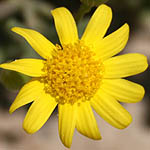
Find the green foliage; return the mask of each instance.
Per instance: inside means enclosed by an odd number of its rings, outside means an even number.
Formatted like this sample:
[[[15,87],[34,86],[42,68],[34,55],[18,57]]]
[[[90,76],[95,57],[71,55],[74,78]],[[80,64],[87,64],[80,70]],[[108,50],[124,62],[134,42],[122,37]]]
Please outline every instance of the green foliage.
[[[1,70],[0,75],[0,81],[5,87],[6,88],[10,90],[16,90],[21,88],[26,82],[30,80],[30,77],[26,76],[16,72],[7,70]]]
[[[83,17],[83,16],[89,12],[91,12],[89,11],[93,8],[91,7],[95,7],[99,6],[99,5],[104,3],[108,1],[109,0],[80,0],[81,2],[80,8],[79,9],[75,17],[77,23],[79,23],[79,22]]]
[[[109,0],[79,0],[85,5],[91,7],[95,7],[96,5],[96,7],[102,4],[107,2]]]

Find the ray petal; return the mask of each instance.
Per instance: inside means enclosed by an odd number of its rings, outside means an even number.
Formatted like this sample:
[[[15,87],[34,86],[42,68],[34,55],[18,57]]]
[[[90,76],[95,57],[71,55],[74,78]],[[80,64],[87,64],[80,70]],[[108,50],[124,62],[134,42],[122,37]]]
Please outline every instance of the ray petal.
[[[70,147],[72,143],[72,139],[75,127],[76,121],[76,116],[77,106],[76,104],[70,105],[72,104],[59,104],[58,106],[59,110],[58,108],[59,114],[59,132],[60,138],[62,142],[65,146],[69,148]]]
[[[99,115],[106,121],[113,126],[119,129],[123,129],[127,127],[132,121],[132,118],[128,111],[126,111],[116,99],[111,96],[107,94],[103,91],[98,91],[98,92],[95,97],[91,100],[91,104],[92,106]]]
[[[71,44],[75,43],[76,41],[77,43],[78,38],[78,34],[76,24],[72,15],[69,10],[63,7],[59,7],[61,8],[57,8],[52,11],[52,14],[54,18],[55,25],[59,38],[60,41],[62,45]]]
[[[97,57],[101,59],[103,61],[117,54],[122,50],[123,50],[126,45],[127,41],[128,41],[129,33],[129,28],[128,24],[124,24],[124,25],[114,32],[107,36],[103,38],[105,39],[99,40],[97,41],[93,47],[92,51],[93,50],[96,53]]]
[[[13,26],[12,31],[20,35],[25,38],[35,51],[42,57],[46,59],[51,58],[53,50],[55,50],[55,45],[54,45],[46,38],[41,34],[40,33],[36,31],[31,29],[27,29],[18,27],[14,27]]]
[[[43,92],[41,94],[36,101],[33,102],[28,111],[25,118],[23,123],[23,127],[26,132],[30,134],[32,134],[36,132],[43,126],[50,116],[54,110],[57,105],[57,103],[54,98],[50,96],[51,95]]]
[[[143,86],[140,85],[130,81],[123,79],[103,79],[102,83],[101,84],[101,89],[114,97],[118,100],[122,102],[133,103],[135,103],[141,101],[144,96],[145,91],[143,87]]]
[[[22,106],[27,104],[37,99],[43,90],[44,86],[43,83],[42,83],[37,79],[33,79],[35,80],[32,80],[27,83],[22,87],[13,103],[12,104],[9,110],[10,113],[12,113],[17,109],[20,107],[22,107]]]
[[[97,123],[95,119],[94,115],[89,102],[88,101],[86,102],[81,102],[79,106],[78,105],[77,118],[76,127],[79,132],[84,135],[92,139],[99,140],[101,139],[101,136],[98,128]]]
[[[95,41],[102,39],[106,32],[111,22],[112,18],[112,12],[111,8],[103,4],[99,6],[94,13],[87,26],[81,39],[82,40],[84,41],[86,45],[95,45],[93,44],[97,42]]]
[[[105,61],[104,61],[103,65],[104,64],[105,71],[104,72],[104,78],[118,78],[131,76],[142,72],[146,70],[148,66],[147,58],[144,55],[136,53],[132,53],[128,54],[125,54],[120,56],[116,56],[109,59]]]
[[[44,74],[43,70],[44,64],[45,61],[40,59],[20,59],[16,60],[12,62],[8,63],[0,64],[0,68],[6,69],[19,72],[32,77],[39,77],[43,75]]]

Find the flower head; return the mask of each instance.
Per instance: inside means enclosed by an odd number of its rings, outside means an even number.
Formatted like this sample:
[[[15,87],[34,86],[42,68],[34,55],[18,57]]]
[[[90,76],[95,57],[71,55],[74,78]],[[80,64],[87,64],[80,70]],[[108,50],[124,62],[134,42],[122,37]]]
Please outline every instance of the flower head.
[[[33,30],[16,27],[12,28],[13,31],[24,37],[35,50],[44,59],[21,59],[8,63],[1,64],[0,67],[6,69],[17,71],[30,76],[33,77],[32,80],[23,86],[10,108],[10,114],[18,108],[28,103],[33,102],[27,113],[23,123],[23,127],[25,131],[31,134],[39,130],[48,119],[55,108],[58,104],[59,122],[59,134],[62,141],[65,146],[70,147],[72,142],[73,133],[75,128],[82,134],[95,140],[102,139],[91,107],[106,121],[113,126],[120,129],[124,129],[131,123],[132,119],[131,115],[123,108],[119,102],[135,103],[141,100],[144,95],[144,88],[140,85],[122,78],[143,72],[148,66],[146,57],[144,55],[135,53],[133,54],[126,54],[119,56],[114,56],[124,48],[127,42],[129,33],[129,27],[126,23],[116,31],[105,37],[104,36],[110,24],[112,17],[112,11],[107,5],[101,5],[96,10],[86,28],[83,36],[79,39],[75,22],[71,14],[67,9],[62,7],[53,10],[52,13],[61,45],[54,45],[39,33]]]

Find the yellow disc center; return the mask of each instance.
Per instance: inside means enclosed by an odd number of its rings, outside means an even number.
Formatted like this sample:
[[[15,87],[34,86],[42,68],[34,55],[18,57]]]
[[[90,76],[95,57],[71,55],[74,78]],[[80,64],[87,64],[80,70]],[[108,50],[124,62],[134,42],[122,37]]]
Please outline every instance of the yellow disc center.
[[[47,76],[43,77],[45,85],[45,91],[49,93],[54,97],[56,98],[57,102],[62,104],[66,103],[70,103],[73,104],[78,101],[80,100],[85,101],[90,99],[96,92],[100,85],[101,75],[101,65],[100,61],[94,59],[94,53],[86,46],[80,41],[74,44],[75,45],[70,44],[63,46],[63,48],[58,45],[56,45],[57,49],[54,54],[52,58],[46,61],[44,68],[45,73],[46,71],[46,75]]]

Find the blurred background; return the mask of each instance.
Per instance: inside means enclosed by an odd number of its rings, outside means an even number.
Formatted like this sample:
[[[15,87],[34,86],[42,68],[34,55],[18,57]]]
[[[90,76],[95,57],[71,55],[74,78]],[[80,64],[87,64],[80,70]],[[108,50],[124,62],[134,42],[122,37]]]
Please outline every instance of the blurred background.
[[[40,58],[36,53],[23,38],[10,31],[11,27],[16,26],[35,29],[44,35],[54,43],[59,43],[55,29],[53,19],[50,13],[51,10],[57,7],[63,6],[67,7],[75,16],[80,6],[80,0],[0,0],[0,63],[11,61],[20,58]],[[21,86],[31,79],[24,75],[14,72],[0,69],[0,150],[44,150],[52,149],[53,150],[65,150],[66,148],[62,145],[58,135],[57,123],[58,119],[57,110],[55,110],[53,114],[40,131],[31,136],[31,135],[26,134],[22,128],[22,122],[29,105],[19,109],[14,113],[11,116],[8,111],[10,106],[19,90]],[[103,139],[100,141],[93,141],[75,132],[71,149],[74,150],[92,150],[90,149],[99,150],[134,150],[132,149],[141,150],[150,150],[150,71],[148,71],[127,79],[139,83],[145,87],[146,93],[142,102],[134,104],[123,104],[126,109],[133,115],[133,123],[127,128],[123,130],[119,130],[112,127],[95,114]],[[113,9],[113,18],[112,23],[107,33],[108,34],[114,31],[126,22],[130,25],[130,36],[128,44],[122,53],[135,52],[141,53],[147,56],[150,64],[150,0],[110,0],[106,3]],[[96,8],[97,7],[93,7],[90,12],[85,15],[78,23],[79,35],[81,36],[88,22],[90,17]]]

